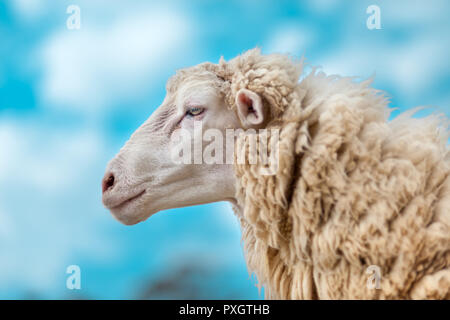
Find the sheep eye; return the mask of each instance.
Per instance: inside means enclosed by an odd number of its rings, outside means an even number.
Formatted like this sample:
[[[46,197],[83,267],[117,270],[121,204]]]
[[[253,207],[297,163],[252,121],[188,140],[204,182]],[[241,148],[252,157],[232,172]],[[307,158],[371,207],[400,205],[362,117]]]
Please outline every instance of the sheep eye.
[[[186,115],[191,116],[197,116],[201,114],[202,112],[203,114],[204,109],[199,107],[193,107],[195,108],[190,108],[186,113]]]

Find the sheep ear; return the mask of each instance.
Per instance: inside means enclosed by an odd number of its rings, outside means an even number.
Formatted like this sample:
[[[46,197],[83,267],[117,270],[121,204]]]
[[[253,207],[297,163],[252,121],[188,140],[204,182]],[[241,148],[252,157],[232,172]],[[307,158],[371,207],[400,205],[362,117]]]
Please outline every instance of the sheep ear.
[[[236,104],[239,117],[243,125],[250,126],[254,126],[262,124],[264,121],[264,112],[262,100],[260,96],[256,93],[247,89],[240,89],[236,96]]]

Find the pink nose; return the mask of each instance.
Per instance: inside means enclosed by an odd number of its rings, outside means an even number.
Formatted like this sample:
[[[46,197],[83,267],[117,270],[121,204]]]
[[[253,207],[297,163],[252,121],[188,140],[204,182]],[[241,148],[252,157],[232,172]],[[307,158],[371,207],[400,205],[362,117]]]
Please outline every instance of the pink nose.
[[[103,179],[102,182],[102,193],[103,193],[112,188],[113,188],[115,182],[115,178],[113,174],[111,173],[107,173]]]

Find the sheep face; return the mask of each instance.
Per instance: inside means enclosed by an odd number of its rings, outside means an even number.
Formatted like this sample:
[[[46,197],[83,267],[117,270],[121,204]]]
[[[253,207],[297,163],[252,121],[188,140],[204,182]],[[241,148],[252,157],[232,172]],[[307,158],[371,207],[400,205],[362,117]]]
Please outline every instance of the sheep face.
[[[233,150],[226,150],[226,139],[217,139],[218,134],[226,138],[226,130],[240,128],[246,124],[258,124],[261,118],[258,96],[247,90],[239,93],[237,100],[238,110],[232,110],[226,105],[221,88],[223,81],[212,72],[206,71],[192,71],[188,69],[183,71],[192,75],[181,78],[177,75],[167,84],[167,94],[162,104],[141,127],[137,129],[115,158],[111,160],[107,166],[105,176],[102,182],[103,203],[120,222],[128,225],[135,224],[162,210],[226,200],[233,201],[235,190],[235,179],[232,165],[225,159]],[[213,140],[218,148],[226,151],[219,155],[224,161],[209,161],[203,157],[208,146]],[[200,158],[195,144],[200,140]],[[214,150],[215,160],[219,160]]]

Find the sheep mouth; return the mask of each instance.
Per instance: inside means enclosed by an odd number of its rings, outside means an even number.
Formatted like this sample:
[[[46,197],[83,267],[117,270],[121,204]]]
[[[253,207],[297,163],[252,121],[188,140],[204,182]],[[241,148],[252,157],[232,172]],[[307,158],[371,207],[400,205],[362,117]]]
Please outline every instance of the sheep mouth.
[[[115,205],[109,208],[111,210],[119,210],[132,203],[133,202],[134,202],[141,197],[146,193],[146,190],[144,189],[139,193],[135,195],[130,197],[131,198],[126,199],[118,204]]]

